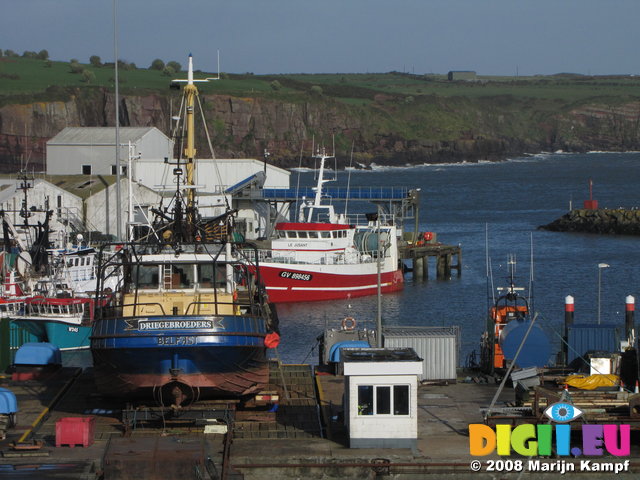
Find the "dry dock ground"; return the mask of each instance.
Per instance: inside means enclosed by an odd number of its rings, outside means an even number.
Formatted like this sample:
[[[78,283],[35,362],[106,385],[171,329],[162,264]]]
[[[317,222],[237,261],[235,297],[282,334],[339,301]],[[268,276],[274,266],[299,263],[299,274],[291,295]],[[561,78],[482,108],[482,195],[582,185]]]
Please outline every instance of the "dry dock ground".
[[[280,395],[280,405],[276,412],[229,403],[213,402],[184,411],[158,413],[154,407],[135,406],[128,429],[123,424],[122,405],[117,398],[108,400],[95,394],[91,371],[64,368],[40,380],[13,381],[8,377],[0,378],[0,386],[11,389],[17,396],[19,407],[16,427],[6,430],[6,438],[0,441],[0,479],[84,479],[88,480],[193,478],[198,479],[279,479],[388,478],[392,479],[445,478],[495,479],[528,477],[557,478],[560,473],[522,472],[486,472],[487,460],[499,457],[484,457],[481,472],[471,472],[469,449],[468,424],[481,422],[479,408],[489,406],[498,385],[459,382],[447,385],[421,385],[418,394],[418,440],[416,449],[349,449],[346,429],[341,425],[343,377],[328,375],[314,375],[309,365],[285,365],[272,369],[271,388]],[[87,417],[96,419],[91,446],[56,447],[56,421],[66,417]],[[567,478],[611,478],[614,474],[568,472]],[[627,473],[617,474],[617,478],[637,476],[639,468],[637,455]],[[224,436],[224,420],[229,411],[235,412],[232,430]],[[507,388],[497,404],[513,401],[513,391]],[[218,422],[210,421],[211,416],[221,418]],[[548,463],[557,459],[543,459]]]

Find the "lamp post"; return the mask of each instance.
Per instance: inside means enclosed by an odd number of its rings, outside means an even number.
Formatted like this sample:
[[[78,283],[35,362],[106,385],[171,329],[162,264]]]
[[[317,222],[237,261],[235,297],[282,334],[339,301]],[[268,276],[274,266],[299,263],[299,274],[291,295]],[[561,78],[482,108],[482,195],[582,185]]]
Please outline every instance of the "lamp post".
[[[599,263],[598,266],[598,316],[597,314],[598,324],[602,323],[601,322],[601,283],[602,269],[605,268],[609,268],[610,266],[609,264],[603,263]]]
[[[113,19],[114,51],[114,72],[115,94],[115,147],[116,179],[116,236],[118,241],[122,241],[121,196],[121,171],[120,152],[119,107],[119,88],[118,65],[118,42],[117,13],[117,0],[113,0]]]

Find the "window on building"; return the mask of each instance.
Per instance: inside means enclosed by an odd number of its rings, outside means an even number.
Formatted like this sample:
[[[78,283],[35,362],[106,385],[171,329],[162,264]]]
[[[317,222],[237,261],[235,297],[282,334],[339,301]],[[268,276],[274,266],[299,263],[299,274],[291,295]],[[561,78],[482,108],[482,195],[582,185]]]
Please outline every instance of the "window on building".
[[[409,415],[409,385],[395,385],[393,391],[394,389],[394,396],[393,400],[394,410],[394,415]]]
[[[111,174],[113,175],[117,175],[117,166],[114,164],[112,164],[111,167]],[[127,166],[125,165],[121,165],[121,175],[126,176],[127,172]]]
[[[92,173],[92,169],[91,165],[82,165],[82,174],[85,175],[91,175]]]
[[[148,224],[149,215],[148,217],[149,210],[149,206],[134,206],[134,212],[133,219],[134,223],[141,224]]]
[[[358,415],[409,415],[409,385],[358,385]]]

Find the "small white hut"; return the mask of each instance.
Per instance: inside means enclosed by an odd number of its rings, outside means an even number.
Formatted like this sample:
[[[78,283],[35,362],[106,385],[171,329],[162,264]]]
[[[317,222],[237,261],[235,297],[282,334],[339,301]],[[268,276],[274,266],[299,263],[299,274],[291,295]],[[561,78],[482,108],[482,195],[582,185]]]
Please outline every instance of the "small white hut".
[[[342,356],[344,364],[345,388],[345,420],[348,428],[351,448],[415,448],[417,444],[417,436],[418,410],[417,405],[418,375],[422,374],[423,368],[422,361],[413,349],[362,348],[364,349],[342,349]]]

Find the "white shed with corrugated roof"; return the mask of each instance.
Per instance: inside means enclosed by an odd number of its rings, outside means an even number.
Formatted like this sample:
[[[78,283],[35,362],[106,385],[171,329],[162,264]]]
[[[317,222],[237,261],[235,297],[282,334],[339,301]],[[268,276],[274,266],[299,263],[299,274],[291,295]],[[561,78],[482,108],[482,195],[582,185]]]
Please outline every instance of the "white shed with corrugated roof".
[[[115,127],[67,127],[47,142],[46,151],[46,172],[50,175],[72,175],[76,174],[93,175],[116,175],[116,134]],[[174,142],[157,128],[153,127],[121,127],[119,130],[120,158],[122,173],[126,171],[129,154],[128,144],[132,144],[136,156],[143,160],[154,160],[161,161],[165,158],[172,158]]]

